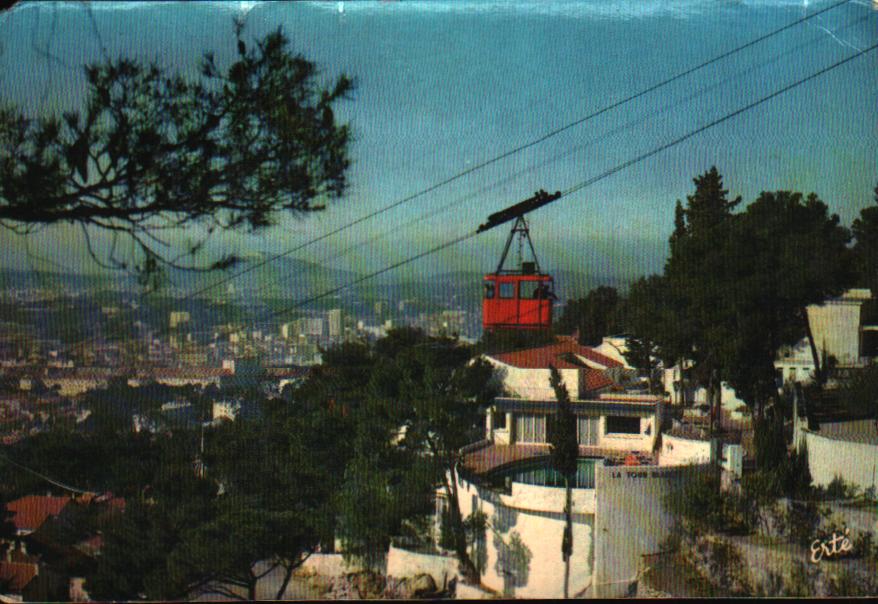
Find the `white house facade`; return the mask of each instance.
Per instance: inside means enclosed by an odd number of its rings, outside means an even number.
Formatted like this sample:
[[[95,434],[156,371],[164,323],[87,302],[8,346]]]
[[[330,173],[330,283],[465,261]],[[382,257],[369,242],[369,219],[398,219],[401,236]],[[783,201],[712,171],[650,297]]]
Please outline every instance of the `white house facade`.
[[[564,341],[556,345],[487,358],[497,366],[505,369],[506,396],[498,397],[486,415],[484,439],[467,447],[455,476],[461,512],[465,518],[479,511],[486,520],[484,532],[475,538],[471,553],[484,585],[508,597],[563,598],[565,567],[560,551],[565,524],[565,481],[550,467],[549,423],[558,406],[548,382],[548,364],[558,368],[571,395],[579,445],[578,467],[572,487],[573,554],[569,566],[568,590],[571,597],[623,597],[637,587],[643,554],[658,552],[660,542],[668,535],[674,521],[665,507],[667,496],[694,475],[710,470],[700,459],[684,459],[682,463],[660,463],[660,441],[664,403],[661,397],[623,391],[613,377],[625,368],[619,362],[585,347]],[[438,494],[437,519],[447,503],[441,489]]]

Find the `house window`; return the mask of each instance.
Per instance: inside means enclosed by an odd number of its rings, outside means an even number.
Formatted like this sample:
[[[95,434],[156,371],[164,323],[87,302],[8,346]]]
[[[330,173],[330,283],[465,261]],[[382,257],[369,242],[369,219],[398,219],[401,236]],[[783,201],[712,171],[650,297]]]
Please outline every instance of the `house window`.
[[[542,443],[546,442],[546,415],[523,414],[515,416],[515,438],[516,442],[529,443]]]
[[[607,434],[640,434],[640,417],[630,417],[608,416],[606,418],[606,430]]]
[[[789,369],[789,381],[795,383],[796,381],[797,375],[797,371],[795,367],[793,367]]]
[[[505,283],[500,283],[499,288],[499,297],[502,299],[510,299],[514,298],[515,294],[515,284],[510,282]]]
[[[595,417],[583,417],[577,417],[577,440],[580,445],[596,446],[598,442],[599,418]]]
[[[493,425],[494,429],[506,429],[506,412],[501,412],[495,411],[493,414]]]

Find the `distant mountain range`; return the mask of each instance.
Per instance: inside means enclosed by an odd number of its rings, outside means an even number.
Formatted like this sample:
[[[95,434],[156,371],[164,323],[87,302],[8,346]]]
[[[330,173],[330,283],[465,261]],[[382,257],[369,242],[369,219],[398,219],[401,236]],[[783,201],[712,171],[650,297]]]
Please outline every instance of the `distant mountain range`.
[[[462,271],[412,277],[410,272],[399,275],[387,274],[357,283],[365,274],[327,267],[298,259],[280,258],[264,264],[243,264],[226,272],[198,273],[174,270],[168,272],[167,295],[178,298],[193,295],[200,298],[231,301],[257,297],[301,300],[351,284],[345,292],[366,298],[397,300],[420,298],[450,300],[456,296],[461,303],[479,299],[483,274]],[[122,273],[103,275],[14,270],[0,270],[0,286],[4,289],[51,289],[59,292],[111,292],[136,294],[140,289],[133,275]],[[562,300],[581,297],[591,289],[603,285],[624,288],[630,280],[610,275],[592,275],[571,271],[555,271],[553,275],[557,293]]]

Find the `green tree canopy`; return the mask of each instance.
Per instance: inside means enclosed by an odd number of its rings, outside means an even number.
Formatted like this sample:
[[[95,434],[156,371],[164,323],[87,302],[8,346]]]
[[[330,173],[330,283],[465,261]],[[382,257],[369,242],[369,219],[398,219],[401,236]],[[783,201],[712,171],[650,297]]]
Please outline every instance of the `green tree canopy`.
[[[694,375],[716,401],[721,381],[729,382],[739,396],[758,410],[776,392],[773,361],[780,346],[794,343],[806,334],[806,306],[841,293],[852,281],[848,243],[850,234],[817,196],[786,191],[764,192],[741,213],[731,213],[741,199],[730,200],[719,173],[714,168],[694,180],[697,190],[687,198],[687,207],[678,204],[670,255],[663,275],[639,281],[632,288],[626,311],[630,331],[657,344],[660,356],[668,363],[685,358],[694,362]]]
[[[340,197],[345,190],[349,128],[337,123],[332,107],[352,89],[352,81],[343,75],[326,87],[320,85],[316,65],[290,50],[288,38],[279,30],[251,43],[244,40],[241,22],[236,23],[238,58],[224,69],[216,64],[212,53],[204,54],[199,78],[188,78],[136,60],[121,58],[87,66],[88,93],[83,109],[58,116],[29,118],[23,109],[0,105],[0,225],[27,234],[49,224],[68,223],[80,226],[94,260],[105,266],[138,271],[141,276],[153,276],[163,267],[195,269],[225,268],[237,260],[231,254],[206,264],[193,258],[216,229],[256,231],[272,224],[280,212],[300,213],[324,208],[326,200]],[[168,247],[167,235],[200,233],[189,240],[181,254]],[[91,246],[92,233],[106,232],[114,242],[108,251]],[[124,256],[122,243],[132,243],[139,253]],[[188,253],[190,262],[178,261]]]
[[[450,544],[457,555],[465,575],[471,580],[476,580],[477,572],[468,552],[465,525],[460,513],[456,483],[452,478],[462,457],[461,448],[479,438],[483,427],[482,412],[498,392],[491,365],[474,357],[474,350],[452,339],[428,337],[419,330],[404,329],[392,332],[373,346],[374,369],[368,384],[360,387],[360,404],[351,409],[355,428],[354,436],[346,444],[351,460],[346,467],[340,501],[340,532],[345,550],[365,558],[384,553],[391,537],[399,535],[405,522],[433,512],[432,499],[437,486],[442,488],[448,501]]]
[[[807,324],[806,305],[821,302],[842,292],[852,281],[847,244],[850,237],[847,229],[841,226],[837,215],[830,215],[826,204],[813,194],[806,197],[799,193],[780,191],[762,193],[735,222],[723,251],[729,259],[725,273],[730,282],[730,295],[721,307],[726,317],[725,333],[735,337],[720,342],[715,340],[711,343],[720,357],[726,378],[741,398],[750,403],[762,403],[776,393],[773,361],[780,346],[793,344],[805,335]]]
[[[549,435],[552,468],[564,477],[565,489],[565,526],[561,546],[562,558],[565,563],[564,592],[565,600],[568,596],[570,558],[573,552],[572,529],[571,482],[576,475],[579,452],[576,417],[572,408],[568,391],[558,371],[554,366],[550,366],[550,384],[554,391],[558,406],[555,415],[551,417],[551,428]]]
[[[874,296],[878,296],[878,185],[874,190],[874,200],[875,204],[861,210],[859,217],[853,221],[851,229],[855,243],[853,250],[857,282],[859,286],[871,288]]]
[[[572,334],[578,331],[580,343],[588,345],[600,344],[603,337],[619,332],[622,328],[621,305],[621,299],[615,288],[602,286],[592,290],[583,298],[569,301],[566,306],[556,326],[557,333]]]

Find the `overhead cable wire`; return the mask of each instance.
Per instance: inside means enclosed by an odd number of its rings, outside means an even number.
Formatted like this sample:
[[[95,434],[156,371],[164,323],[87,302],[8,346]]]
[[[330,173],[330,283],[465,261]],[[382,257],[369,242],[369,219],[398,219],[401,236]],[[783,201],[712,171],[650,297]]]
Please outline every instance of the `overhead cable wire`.
[[[681,99],[651,111],[636,119],[628,121],[601,134],[582,144],[554,155],[539,163],[530,165],[443,205],[368,237],[337,252],[319,257],[321,262],[336,260],[344,257],[356,250],[376,242],[410,227],[436,217],[449,210],[512,181],[521,176],[532,172],[623,132],[665,113],[742,77],[821,41],[821,36],[813,40],[798,45],[777,55],[769,60],[760,62],[686,96]],[[871,18],[868,14],[846,25],[841,29],[845,29]]]
[[[405,228],[422,220],[431,218],[453,207],[457,206],[474,197],[478,194],[491,189],[501,184],[506,183],[511,181],[513,177],[532,171],[538,167],[546,165],[562,157],[569,155],[570,151],[556,155],[540,164],[518,171],[513,175],[502,178],[492,185],[488,185],[479,189],[478,191],[465,195],[452,202],[445,204],[436,209],[425,213],[415,219],[405,222],[401,225],[389,231],[380,233],[369,237],[358,243],[347,247],[340,252],[334,255],[326,256],[329,260],[344,256],[352,251],[386,236],[391,232],[397,232],[401,228]],[[265,265],[280,257],[291,253],[318,241],[325,239],[340,230],[344,230],[348,226],[340,227],[340,228],[312,240],[281,254],[269,257],[249,267],[245,270],[229,276],[222,280],[206,286],[194,292],[187,294],[180,298],[174,299],[174,305],[191,299],[200,293],[207,291],[220,284],[228,282],[249,271]],[[626,162],[599,175],[582,184],[583,187],[602,179],[632,164],[643,160],[683,141],[716,124],[712,123],[707,125],[696,131],[691,132],[682,138],[669,143]],[[676,103],[670,103],[658,110],[649,113],[643,118],[629,121],[621,126],[612,129],[603,135],[593,139],[590,143],[575,147],[574,151],[595,143],[611,135],[616,134],[642,122],[650,117],[667,111],[682,103],[678,102]],[[718,86],[737,78],[755,69],[752,67],[747,69],[740,71],[734,75],[724,79],[716,84],[706,87],[702,91],[688,95],[683,98],[683,102],[689,101],[702,95]],[[719,60],[723,55],[702,63],[698,66],[692,68],[685,73],[689,73],[703,66]],[[845,0],[845,1],[816,12],[808,17],[812,17],[851,0]],[[737,113],[728,115],[721,119],[722,122],[750,108],[749,106],[738,110]],[[802,44],[791,50],[781,53],[778,57],[782,57],[797,49],[804,47],[807,44]],[[750,42],[746,46],[751,46],[757,43],[771,34],[767,34]],[[860,22],[868,18],[868,16],[864,16],[848,25],[850,26]],[[354,282],[343,287],[331,291],[328,295],[355,284]],[[774,97],[767,97],[755,102],[754,106]],[[362,279],[355,282],[357,283],[377,275],[369,274]],[[789,24],[772,33],[774,33],[793,26],[795,24]],[[744,47],[737,47],[739,48],[724,54],[726,56],[735,52]],[[368,217],[365,217],[355,222],[357,223],[365,221]],[[389,208],[399,204],[401,202],[397,202],[385,208]],[[809,77],[816,77],[823,72],[819,72]],[[804,80],[790,86],[793,87],[804,82]],[[783,93],[783,90],[774,93],[774,96]],[[755,68],[761,67],[765,63],[759,63]],[[575,192],[569,189],[565,194]],[[410,197],[411,199],[420,194],[416,193],[415,195]],[[379,273],[387,272],[383,268]],[[653,90],[661,84],[652,87]],[[85,342],[89,341],[90,337],[83,341]],[[297,307],[302,305],[302,303],[298,303]],[[676,76],[676,78],[682,77],[682,75]],[[645,91],[637,94],[645,94]],[[604,110],[607,110],[613,106],[610,106]],[[857,55],[850,57],[854,59]],[[868,52],[868,48],[863,52]],[[664,82],[670,82],[670,79]],[[634,97],[628,97],[629,100]],[[263,321],[258,324],[264,324]],[[272,313],[272,317],[276,313]]]
[[[53,485],[70,492],[81,494],[94,494],[96,491],[89,491],[77,488],[54,479],[11,459],[4,455],[0,455],[0,460],[4,461],[25,471],[40,478],[45,481]]]
[[[769,39],[825,13],[848,3],[853,0],[841,0],[771,31],[745,43],[665,79],[657,83],[612,103],[574,121],[552,130],[538,137],[490,158],[385,206],[291,248],[260,261],[186,295],[182,300],[187,300],[213,289],[278,259],[288,256],[309,246],[334,236],[351,228],[441,188],[477,171],[537,145],[612,110],[620,107],[720,61]]]
[[[596,182],[677,145],[705,131],[729,120],[783,94],[850,62],[878,48],[878,44],[875,44],[796,81],[736,110],[695,129],[673,140],[614,167],[596,176],[581,182],[563,191],[562,196],[574,193]]]
[[[561,191],[559,196],[548,196],[545,202],[532,209],[535,210],[582,190],[623,170],[682,143],[701,133],[736,117],[764,103],[803,85],[878,48],[877,43],[783,87],[736,110],[697,128],[669,142],[652,149],[601,173]],[[266,318],[270,318],[294,310],[372,278],[441,251],[478,235],[480,231],[474,231],[458,237],[408,258],[316,295],[303,299],[284,309],[270,313]],[[502,223],[491,224],[491,228]]]

